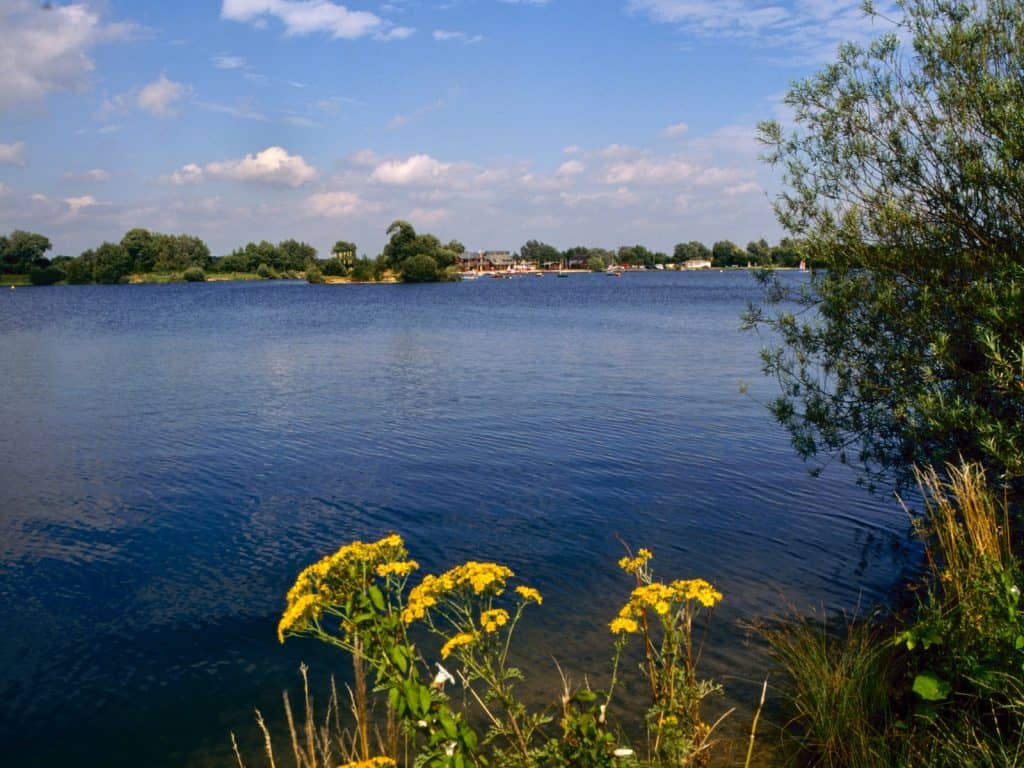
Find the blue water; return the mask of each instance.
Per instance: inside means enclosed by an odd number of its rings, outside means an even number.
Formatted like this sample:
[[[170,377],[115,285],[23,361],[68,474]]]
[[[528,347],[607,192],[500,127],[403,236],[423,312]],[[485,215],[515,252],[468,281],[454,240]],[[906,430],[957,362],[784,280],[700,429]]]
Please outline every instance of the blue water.
[[[655,549],[655,568],[666,578],[703,576],[725,593],[705,662],[738,702],[757,698],[761,669],[737,622],[799,605],[848,609],[882,600],[900,577],[905,517],[891,497],[863,492],[843,466],[812,479],[762,405],[776,390],[759,372],[759,336],[738,331],[740,313],[759,290],[746,272],[528,278],[417,286],[311,286],[298,282],[18,289],[0,293],[0,601],[0,750],[6,765],[166,766],[224,764],[230,731],[250,733],[254,705],[272,717],[302,658],[316,675],[344,674],[345,660],[307,640],[277,645],[275,630],[285,591],[301,567],[345,542],[399,530],[425,570],[443,569],[469,558],[502,560],[545,593],[545,605],[527,620],[524,665],[550,676],[552,655],[577,675],[602,665],[610,652],[606,623],[630,589],[614,565],[623,552],[619,539]]]

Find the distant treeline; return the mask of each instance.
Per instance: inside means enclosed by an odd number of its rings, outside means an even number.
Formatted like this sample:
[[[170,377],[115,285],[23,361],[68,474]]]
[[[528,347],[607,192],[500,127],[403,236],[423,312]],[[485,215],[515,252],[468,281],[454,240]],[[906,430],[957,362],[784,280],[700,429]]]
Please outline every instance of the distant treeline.
[[[457,279],[466,248],[456,240],[444,243],[431,233],[417,233],[409,222],[394,221],[386,232],[391,238],[377,258],[360,257],[355,243],[339,239],[327,258],[319,258],[314,246],[291,238],[277,243],[251,242],[217,258],[200,238],[188,234],[170,235],[137,228],[126,233],[118,243],[106,242],[75,257],[46,255],[53,245],[45,235],[18,230],[0,238],[0,271],[5,274],[27,275],[33,284],[46,285],[62,282],[73,284],[128,282],[132,275],[173,274],[187,280],[204,281],[207,274],[245,274],[265,279],[306,277],[311,282],[322,282],[327,277],[347,277],[360,282],[381,281],[388,273],[408,283]],[[623,246],[616,250],[579,246],[562,251],[546,243],[530,239],[517,253],[520,260],[542,268],[554,265],[600,269],[617,264],[644,267],[704,260],[718,267],[774,266],[797,267],[802,259],[798,242],[786,238],[772,247],[763,238],[743,248],[728,240],[718,241],[710,248],[697,240],[677,244],[672,254],[653,252],[641,245]]]

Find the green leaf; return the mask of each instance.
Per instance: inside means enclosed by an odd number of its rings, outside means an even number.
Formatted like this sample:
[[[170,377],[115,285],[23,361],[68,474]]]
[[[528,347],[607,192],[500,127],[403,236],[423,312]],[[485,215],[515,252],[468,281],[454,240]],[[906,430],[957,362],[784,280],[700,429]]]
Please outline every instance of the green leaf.
[[[375,585],[371,585],[368,590],[370,598],[375,608],[380,611],[383,611],[385,607],[384,596],[380,589]]]
[[[1015,650],[1024,650],[1024,635],[1018,635],[1015,640]]]
[[[451,739],[457,738],[458,734],[456,723],[449,713],[443,708],[438,715],[440,723],[447,737]]]
[[[945,700],[948,696],[951,690],[950,684],[942,680],[933,674],[928,672],[916,675],[912,689],[922,700],[933,702]]]
[[[403,675],[407,673],[409,665],[409,661],[406,649],[402,646],[397,645],[392,647],[389,654],[390,658],[395,664]]]
[[[431,704],[430,690],[425,686],[420,685],[419,688],[419,703],[423,714],[429,713]]]

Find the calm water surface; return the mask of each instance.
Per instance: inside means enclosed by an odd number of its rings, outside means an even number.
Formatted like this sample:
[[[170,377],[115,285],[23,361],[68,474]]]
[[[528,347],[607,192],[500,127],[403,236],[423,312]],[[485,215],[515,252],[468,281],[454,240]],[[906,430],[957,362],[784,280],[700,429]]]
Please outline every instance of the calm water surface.
[[[525,625],[529,648],[523,662],[546,687],[553,655],[576,674],[602,669],[610,650],[606,624],[630,588],[614,565],[623,552],[617,537],[655,550],[657,570],[666,578],[705,576],[727,595],[716,619],[706,670],[724,678],[731,701],[754,701],[762,665],[737,622],[799,604],[849,608],[882,600],[900,577],[905,516],[890,498],[866,494],[839,466],[813,480],[761,405],[775,390],[759,373],[760,337],[738,331],[739,315],[758,290],[748,274],[711,272],[480,281],[430,286],[309,286],[301,282],[20,289],[0,293],[0,598],[4,604],[0,646],[0,750],[6,765],[163,766],[225,764],[229,729],[252,739],[251,707],[277,712],[281,688],[294,685],[300,659],[310,662],[315,678],[345,671],[341,658],[304,639],[278,646],[274,632],[286,589],[302,566],[351,539],[399,531],[425,569],[442,569],[468,558],[501,560],[541,589],[547,600]]]

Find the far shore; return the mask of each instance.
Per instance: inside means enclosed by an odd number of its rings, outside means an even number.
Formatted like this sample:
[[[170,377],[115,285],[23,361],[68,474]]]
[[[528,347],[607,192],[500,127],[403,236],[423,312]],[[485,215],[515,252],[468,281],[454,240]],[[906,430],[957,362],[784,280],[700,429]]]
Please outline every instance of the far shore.
[[[587,269],[574,268],[558,270],[542,269],[511,272],[489,271],[462,273],[464,277],[470,275],[474,278],[500,278],[595,274],[603,274]],[[161,284],[189,282],[182,272],[164,273],[139,273],[128,276],[127,284]],[[395,274],[388,272],[380,280],[360,281],[348,277],[324,276],[322,285],[358,285],[395,284],[401,282]],[[223,273],[217,272],[207,272],[204,282],[240,282],[269,280],[256,273],[238,272]],[[618,272],[690,272],[741,271],[762,269],[767,267],[738,267],[729,266],[697,269],[675,269],[653,270],[645,268],[624,268]],[[0,274],[0,287],[33,287],[27,274]],[[307,275],[303,272],[295,272],[272,279],[305,281]],[[786,267],[778,266],[768,268],[779,271],[801,271],[796,267]]]

